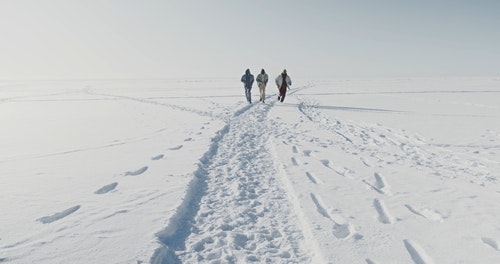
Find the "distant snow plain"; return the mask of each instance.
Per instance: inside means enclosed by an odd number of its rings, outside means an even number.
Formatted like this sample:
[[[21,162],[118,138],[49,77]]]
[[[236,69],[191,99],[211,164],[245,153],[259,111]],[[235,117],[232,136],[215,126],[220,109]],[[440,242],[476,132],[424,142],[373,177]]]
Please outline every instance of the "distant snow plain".
[[[242,85],[236,79],[107,80],[53,81],[0,81],[0,263],[369,263],[500,263],[500,78],[375,79],[371,80],[295,80],[292,75],[293,86],[283,103],[278,102],[275,84],[268,84],[265,103],[259,103],[258,87],[253,87],[253,104],[246,104]]]

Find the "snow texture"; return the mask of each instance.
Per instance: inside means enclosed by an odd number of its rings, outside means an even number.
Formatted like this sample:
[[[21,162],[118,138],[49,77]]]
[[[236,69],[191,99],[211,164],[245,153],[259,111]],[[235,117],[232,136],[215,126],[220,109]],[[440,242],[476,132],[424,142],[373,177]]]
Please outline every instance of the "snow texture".
[[[339,80],[296,80],[283,103],[277,102],[273,87],[268,87],[266,103],[247,104],[239,80],[191,79],[173,80],[109,80],[0,82],[0,176],[0,263],[379,263],[500,263],[500,202],[500,110],[500,78],[486,78]]]

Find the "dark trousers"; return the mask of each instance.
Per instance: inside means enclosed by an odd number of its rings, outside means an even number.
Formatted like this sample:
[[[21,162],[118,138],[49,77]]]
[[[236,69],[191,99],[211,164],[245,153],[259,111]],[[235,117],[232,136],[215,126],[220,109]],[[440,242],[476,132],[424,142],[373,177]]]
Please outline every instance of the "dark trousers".
[[[286,87],[282,87],[279,89],[280,97],[280,101],[283,102],[286,95],[287,88]]]
[[[245,88],[245,95],[248,103],[251,103],[251,88]]]

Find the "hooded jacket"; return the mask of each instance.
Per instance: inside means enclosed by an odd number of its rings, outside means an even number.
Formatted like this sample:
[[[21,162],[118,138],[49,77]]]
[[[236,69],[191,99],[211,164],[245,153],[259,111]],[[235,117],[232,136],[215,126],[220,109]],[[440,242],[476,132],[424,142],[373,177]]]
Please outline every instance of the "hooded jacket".
[[[268,81],[268,77],[267,72],[266,74],[264,70],[262,70],[262,72],[258,75],[256,80],[260,87],[263,83],[265,87],[265,85],[266,85]]]
[[[278,77],[277,76],[275,80],[277,87],[278,85],[278,88],[282,87],[283,81],[284,81],[281,73]],[[292,85],[292,83],[290,78],[287,74],[285,78],[286,86],[287,87],[288,87]]]
[[[251,74],[249,69],[248,68],[243,76],[242,75],[241,82],[245,83],[244,84],[244,87],[247,89],[251,89],[254,81],[254,76]]]

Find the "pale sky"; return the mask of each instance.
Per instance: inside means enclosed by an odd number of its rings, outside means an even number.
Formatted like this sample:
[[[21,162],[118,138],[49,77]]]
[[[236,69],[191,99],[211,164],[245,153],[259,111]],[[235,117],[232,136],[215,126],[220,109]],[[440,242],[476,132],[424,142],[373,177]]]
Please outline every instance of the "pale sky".
[[[291,76],[304,78],[333,77],[337,78],[482,76],[500,76],[500,0],[362,0],[260,1],[216,0],[212,1],[126,0],[0,0],[0,80],[13,79],[158,78],[239,78],[248,67],[255,74],[263,68],[272,75],[277,75],[285,67]]]

